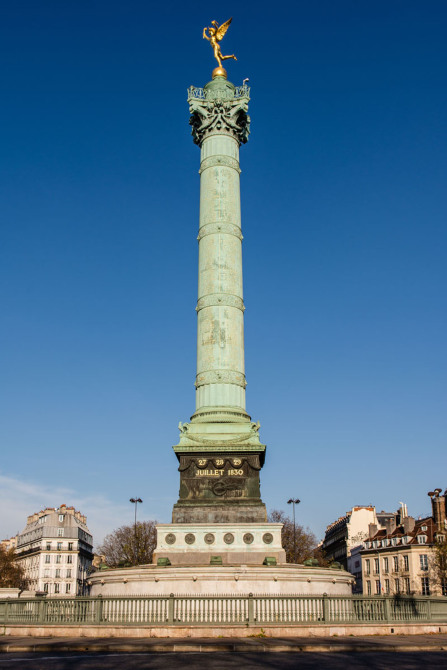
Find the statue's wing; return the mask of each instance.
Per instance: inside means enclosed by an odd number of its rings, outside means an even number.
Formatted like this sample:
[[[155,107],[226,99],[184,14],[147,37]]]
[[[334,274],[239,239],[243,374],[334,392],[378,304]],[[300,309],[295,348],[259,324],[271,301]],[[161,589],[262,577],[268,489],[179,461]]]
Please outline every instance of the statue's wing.
[[[217,29],[216,36],[217,41],[221,41],[226,33],[232,21],[232,17],[224,23]]]

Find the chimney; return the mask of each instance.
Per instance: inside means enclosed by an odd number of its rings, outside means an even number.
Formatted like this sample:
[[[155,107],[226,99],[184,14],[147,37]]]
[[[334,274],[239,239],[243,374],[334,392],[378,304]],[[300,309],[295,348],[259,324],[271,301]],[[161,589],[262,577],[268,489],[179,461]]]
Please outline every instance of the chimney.
[[[373,538],[372,537],[377,534],[378,528],[377,524],[369,524],[368,527],[368,534],[369,538]]]
[[[406,516],[403,520],[403,527],[406,534],[410,533],[414,530],[415,524],[415,519],[411,516]]]
[[[396,528],[396,517],[394,516],[390,518],[385,519],[384,524],[386,531],[387,535],[390,535]]]
[[[444,522],[446,518],[446,499],[445,495],[438,495],[441,493],[441,489],[435,489],[431,496],[432,510],[432,514],[436,528],[438,532],[444,530]]]

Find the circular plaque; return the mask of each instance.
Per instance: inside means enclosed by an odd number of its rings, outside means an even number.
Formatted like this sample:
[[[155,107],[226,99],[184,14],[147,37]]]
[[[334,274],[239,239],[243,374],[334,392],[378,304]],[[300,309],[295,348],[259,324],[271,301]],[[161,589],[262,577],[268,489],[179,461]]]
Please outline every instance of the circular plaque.
[[[254,538],[253,534],[249,533],[245,533],[243,537],[243,539],[244,543],[249,544],[253,543],[254,539]]]
[[[185,542],[190,545],[194,544],[195,540],[196,539],[194,534],[192,533],[187,533],[185,536]]]
[[[263,538],[264,543],[269,544],[271,544],[273,541],[273,535],[270,533],[264,533]]]
[[[166,543],[171,545],[175,543],[176,542],[176,538],[175,534],[171,533],[168,533],[165,538]]]
[[[234,535],[231,533],[226,533],[223,538],[225,543],[228,544],[232,544],[234,541]]]
[[[214,543],[215,539],[215,538],[214,534],[210,533],[206,533],[208,534],[205,534],[204,539],[205,543],[209,545]]]

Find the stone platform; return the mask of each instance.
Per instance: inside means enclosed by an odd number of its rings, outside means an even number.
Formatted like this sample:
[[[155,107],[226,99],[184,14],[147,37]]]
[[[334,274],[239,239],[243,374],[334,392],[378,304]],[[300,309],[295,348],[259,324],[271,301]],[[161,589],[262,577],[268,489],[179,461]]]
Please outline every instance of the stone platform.
[[[282,523],[252,523],[186,524],[157,524],[157,546],[154,553],[154,564],[160,558],[167,558],[172,565],[210,565],[211,559],[220,559],[223,565],[247,564],[254,565],[262,565],[267,558],[272,559],[278,564],[286,563],[285,552],[281,544]]]
[[[92,596],[166,596],[171,594],[192,596],[197,595],[246,595],[250,593],[257,595],[321,595],[325,593],[329,595],[351,595],[351,587],[353,576],[344,570],[287,564],[272,566],[234,565],[210,566],[173,566],[162,567],[152,564],[137,567],[97,571],[88,578]]]

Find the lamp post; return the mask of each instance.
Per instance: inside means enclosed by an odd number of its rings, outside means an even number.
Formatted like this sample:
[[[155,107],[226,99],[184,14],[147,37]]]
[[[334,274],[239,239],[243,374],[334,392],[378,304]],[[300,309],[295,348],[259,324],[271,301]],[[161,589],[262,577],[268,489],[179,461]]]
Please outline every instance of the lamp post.
[[[288,504],[292,504],[293,508],[293,554],[294,562],[296,565],[296,534],[295,513],[295,505],[300,503],[300,500],[297,498],[292,498],[287,501]]]
[[[135,504],[135,509],[134,530],[135,541],[134,556],[134,564],[137,565],[137,507],[138,503],[142,503],[144,501],[140,498],[130,498],[130,502],[134,504]]]

